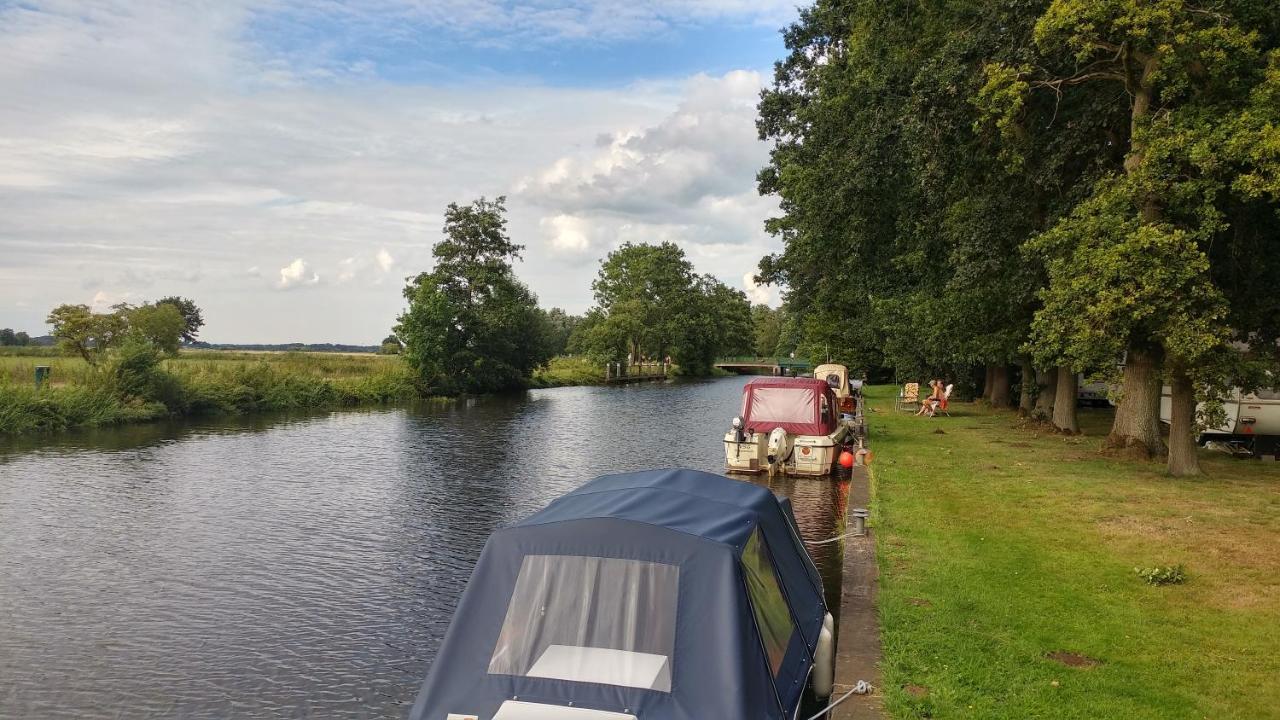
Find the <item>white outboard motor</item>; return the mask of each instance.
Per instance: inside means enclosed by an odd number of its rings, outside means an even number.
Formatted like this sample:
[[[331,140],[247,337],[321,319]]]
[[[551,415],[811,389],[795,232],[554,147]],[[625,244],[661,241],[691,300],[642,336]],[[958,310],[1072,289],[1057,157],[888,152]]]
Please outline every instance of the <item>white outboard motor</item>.
[[[770,432],[768,441],[766,457],[770,474],[775,473],[785,462],[791,454],[791,439],[786,431],[781,428],[776,428]]]
[[[746,441],[746,433],[743,427],[743,420],[741,416],[735,416],[732,421],[732,427],[731,431],[735,442],[741,443]]]

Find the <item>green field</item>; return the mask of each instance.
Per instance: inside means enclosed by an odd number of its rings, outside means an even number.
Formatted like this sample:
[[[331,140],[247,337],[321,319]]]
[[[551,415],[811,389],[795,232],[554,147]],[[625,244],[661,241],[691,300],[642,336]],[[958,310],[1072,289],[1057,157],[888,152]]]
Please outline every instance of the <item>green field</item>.
[[[885,704],[894,718],[1280,718],[1280,464],[1205,454],[1203,479],[1169,479],[1162,464],[1112,460],[1097,451],[1110,421],[1111,411],[1081,411],[1084,437],[1065,437],[1022,423],[1014,413],[956,403],[951,418],[921,419],[893,409],[894,388],[871,389],[874,511],[881,576],[879,607],[883,630]],[[1152,587],[1135,573],[1135,567],[1180,565],[1186,567],[1186,583]]]

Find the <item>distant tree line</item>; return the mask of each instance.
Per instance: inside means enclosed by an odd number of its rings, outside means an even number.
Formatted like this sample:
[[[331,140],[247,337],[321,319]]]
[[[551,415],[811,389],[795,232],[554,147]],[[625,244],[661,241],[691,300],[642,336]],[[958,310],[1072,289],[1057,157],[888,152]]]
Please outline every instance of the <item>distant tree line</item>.
[[[1218,400],[1233,386],[1275,385],[1280,362],[1280,294],[1272,289],[1280,267],[1280,19],[1273,0],[1032,0],[966,0],[929,6],[903,0],[864,3],[818,0],[783,34],[789,51],[759,105],[759,134],[773,144],[770,163],[759,175],[760,192],[779,196],[783,212],[767,224],[785,248],[760,262],[759,281],[782,285],[803,353],[830,352],[854,367],[889,367],[900,380],[975,375],[992,404],[1017,406],[1074,433],[1077,372],[1115,380],[1118,406],[1107,446],[1145,455],[1165,453],[1158,417],[1162,384],[1172,393],[1167,466],[1172,475],[1196,474],[1195,424],[1213,421]],[[1019,397],[1010,396],[1011,377],[1021,377]]]
[[[16,332],[10,328],[2,328],[0,331],[0,346],[27,346],[31,344],[32,340],[28,333],[21,331]]]

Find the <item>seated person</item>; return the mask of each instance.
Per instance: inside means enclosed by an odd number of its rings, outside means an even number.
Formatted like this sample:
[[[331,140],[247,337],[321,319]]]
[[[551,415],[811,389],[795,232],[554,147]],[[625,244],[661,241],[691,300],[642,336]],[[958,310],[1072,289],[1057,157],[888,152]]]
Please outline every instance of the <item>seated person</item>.
[[[933,416],[938,406],[942,402],[944,395],[943,384],[940,379],[934,379],[929,382],[931,390],[930,395],[926,399],[922,401],[920,409],[916,414],[916,416],[924,415]]]

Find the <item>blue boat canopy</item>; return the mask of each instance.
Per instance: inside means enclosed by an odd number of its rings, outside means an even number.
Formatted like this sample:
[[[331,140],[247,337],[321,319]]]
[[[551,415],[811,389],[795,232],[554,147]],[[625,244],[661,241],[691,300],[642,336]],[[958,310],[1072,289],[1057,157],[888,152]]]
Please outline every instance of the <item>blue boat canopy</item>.
[[[764,487],[692,470],[658,470],[599,477],[512,527],[495,532],[486,544],[409,718],[416,720],[576,717],[574,709],[542,715],[548,705],[581,710],[583,718],[698,720],[793,717],[807,683],[826,610],[819,576],[804,548],[785,502]]]

